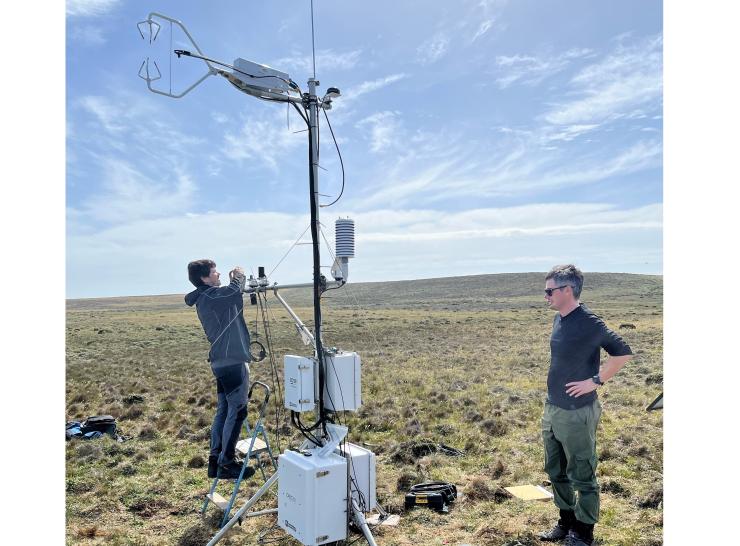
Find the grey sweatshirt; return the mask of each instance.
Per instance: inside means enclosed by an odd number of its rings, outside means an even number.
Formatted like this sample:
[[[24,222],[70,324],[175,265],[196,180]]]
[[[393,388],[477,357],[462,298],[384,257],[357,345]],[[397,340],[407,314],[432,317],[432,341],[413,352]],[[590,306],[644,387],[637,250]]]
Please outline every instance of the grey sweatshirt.
[[[200,286],[185,296],[185,303],[189,306],[196,306],[198,316],[207,338],[211,345],[209,360],[213,368],[252,361],[249,351],[250,337],[243,315],[243,305],[242,290],[245,280],[243,276],[236,276],[229,285],[222,287]]]

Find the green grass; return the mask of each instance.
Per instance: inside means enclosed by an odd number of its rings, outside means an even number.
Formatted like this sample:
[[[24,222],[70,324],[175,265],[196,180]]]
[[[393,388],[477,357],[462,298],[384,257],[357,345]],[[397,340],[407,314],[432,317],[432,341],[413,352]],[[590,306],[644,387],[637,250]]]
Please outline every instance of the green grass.
[[[494,494],[502,486],[543,483],[540,419],[549,359],[549,335],[553,312],[547,309],[542,296],[543,273],[494,275],[353,285],[325,294],[324,307],[325,344],[359,352],[363,361],[363,408],[345,416],[353,443],[369,445],[377,455],[378,499],[386,508],[403,516],[398,527],[376,529],[376,539],[381,545],[442,544],[537,544],[536,533],[553,522],[557,512],[551,503],[526,503]],[[209,484],[205,470],[210,424],[215,406],[215,387],[206,359],[208,346],[193,309],[184,306],[181,295],[68,301],[67,320],[67,421],[107,412],[117,417],[123,433],[134,438],[120,445],[109,439],[67,442],[67,544],[205,544],[216,531],[217,517],[215,509],[203,520],[198,513]],[[602,544],[621,545],[662,544],[662,503],[646,501],[662,498],[662,412],[644,412],[644,408],[662,389],[662,277],[589,273],[582,299],[626,339],[637,355],[600,393],[604,411],[599,432],[599,479],[602,489],[602,518],[596,533]],[[402,485],[427,479],[454,481],[461,496],[447,515],[419,509],[404,513]],[[279,365],[284,354],[308,354],[283,309],[271,298],[273,350]],[[274,517],[267,516],[248,520],[228,534],[222,544],[253,543],[259,533],[274,524]],[[423,439],[464,449],[462,458],[433,454],[414,457],[409,446]],[[280,291],[310,327],[312,322],[309,290]],[[276,426],[273,407],[267,425],[273,445],[277,428],[281,428],[281,449],[297,446],[301,437],[284,423]],[[272,384],[267,361],[252,365],[252,378]],[[261,482],[253,478],[241,498],[246,499]],[[254,329],[255,307],[247,307],[247,320]],[[268,495],[258,507],[275,507],[275,498]],[[632,324],[635,329],[619,329],[621,324]]]

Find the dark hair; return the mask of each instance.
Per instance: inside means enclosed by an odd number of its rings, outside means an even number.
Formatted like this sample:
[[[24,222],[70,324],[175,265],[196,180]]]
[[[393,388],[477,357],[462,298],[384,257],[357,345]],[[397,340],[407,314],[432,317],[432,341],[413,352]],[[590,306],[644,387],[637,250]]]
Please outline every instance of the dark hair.
[[[209,259],[201,259],[199,260],[191,261],[188,265],[188,276],[191,283],[197,287],[205,285],[206,284],[202,281],[202,277],[209,277],[212,268],[216,266],[215,262]]]
[[[572,287],[573,294],[576,299],[578,299],[581,293],[583,285],[583,274],[574,264],[569,264],[565,265],[555,265],[546,276],[545,280],[553,279],[557,285],[568,285]]]

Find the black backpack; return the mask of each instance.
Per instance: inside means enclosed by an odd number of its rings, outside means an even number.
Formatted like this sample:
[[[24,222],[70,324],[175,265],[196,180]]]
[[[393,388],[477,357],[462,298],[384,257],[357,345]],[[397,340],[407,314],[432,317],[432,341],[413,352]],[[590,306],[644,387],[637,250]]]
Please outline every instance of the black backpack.
[[[111,437],[115,438],[117,429],[115,418],[110,415],[99,415],[97,416],[92,416],[82,423],[81,431],[83,435],[89,432],[99,432],[110,435]]]

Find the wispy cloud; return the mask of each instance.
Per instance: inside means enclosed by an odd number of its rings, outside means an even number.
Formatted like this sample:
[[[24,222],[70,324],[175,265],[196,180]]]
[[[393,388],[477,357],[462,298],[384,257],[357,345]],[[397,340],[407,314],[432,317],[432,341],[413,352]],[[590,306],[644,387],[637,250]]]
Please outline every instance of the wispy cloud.
[[[568,142],[572,141],[578,137],[593,131],[600,126],[597,124],[573,124],[575,125],[561,126],[547,126],[542,128],[541,135],[541,140],[543,144],[559,141]]]
[[[428,196],[428,203],[463,195],[477,196],[477,198],[519,195],[539,191],[569,188],[595,183],[614,177],[661,166],[662,148],[660,142],[652,140],[638,142],[606,159],[600,156],[578,158],[563,162],[557,154],[537,160],[533,157],[524,157],[522,161],[513,161],[498,162],[476,174],[453,179],[432,195]],[[455,176],[452,172],[444,176]]]
[[[376,91],[380,89],[403,79],[407,77],[407,75],[403,73],[398,73],[372,80],[363,82],[361,84],[351,87],[346,94],[348,99],[353,100],[365,94]]]
[[[75,101],[68,115],[70,121],[76,128],[73,134],[68,135],[70,146],[86,153],[108,155],[114,150],[127,155],[137,154],[157,164],[167,163],[173,167],[183,164],[193,146],[202,145],[204,139],[184,132],[177,127],[179,123],[168,115],[166,110],[158,108],[155,101],[145,94],[138,94],[119,89],[105,95],[92,95],[82,96]]]
[[[371,80],[368,80],[342,90],[342,94],[341,98],[335,101],[332,112],[332,123],[339,125],[343,123],[347,117],[351,117],[353,111],[353,107],[356,103],[358,99],[364,95],[375,92],[404,79],[409,76],[404,73],[397,73]]]
[[[372,152],[381,152],[398,146],[399,141],[401,125],[399,112],[385,111],[376,113],[361,120],[356,123],[355,127],[359,129],[369,129],[371,148]]]
[[[372,193],[364,196],[353,204],[359,208],[372,208],[380,206],[400,206],[407,205],[412,199],[417,198],[423,199],[423,196],[435,193],[435,185],[454,171],[454,167],[459,162],[455,160],[438,162],[424,169],[417,170],[411,175],[403,176],[396,172],[396,176],[389,176],[380,187],[373,188]]]
[[[83,96],[78,101],[81,107],[86,111],[94,116],[106,131],[114,133],[120,132],[126,129],[126,125],[122,122],[124,114],[123,110],[109,99],[101,96]]]
[[[228,122],[230,118],[225,114],[221,112],[213,111],[215,112],[212,112],[211,116],[214,121],[219,124],[223,124]]]
[[[127,161],[112,157],[105,157],[100,160],[100,172],[104,173],[101,190],[88,198],[73,213],[78,225],[86,220],[92,220],[109,224],[127,223],[142,219],[168,217],[174,214],[186,212],[191,205],[195,194],[195,185],[191,178],[182,170],[176,172],[174,180],[153,179],[138,170]]]
[[[450,39],[445,33],[439,33],[418,46],[417,51],[417,60],[423,65],[429,65],[441,59],[448,51],[450,43]]]
[[[67,0],[66,5],[66,12],[68,16],[91,17],[105,15],[117,6],[120,2],[120,0]]]
[[[474,42],[485,34],[492,28],[495,19],[489,19],[480,23],[480,24],[476,32],[472,37],[471,42]]]
[[[87,45],[98,46],[106,43],[106,39],[101,29],[97,27],[85,26],[73,26],[69,34],[70,40]]]
[[[495,60],[497,68],[495,73],[499,75],[496,80],[499,88],[504,89],[515,83],[531,86],[538,84],[547,78],[565,69],[573,60],[583,58],[592,55],[592,50],[584,48],[574,48],[557,55],[543,56],[538,56],[517,54],[509,56],[497,56]]]
[[[340,215],[353,217],[357,227],[357,256],[350,266],[350,282],[391,280],[518,270],[544,270],[564,258],[553,254],[553,241],[578,241],[567,256],[577,261],[579,249],[608,245],[612,253],[629,253],[633,259],[656,262],[663,211],[659,204],[623,210],[610,204],[586,204],[565,202],[498,208],[481,208],[458,213],[448,213],[425,209],[380,209],[361,212],[343,209]],[[96,232],[75,232],[69,238],[68,277],[90,279],[70,297],[133,294],[180,293],[190,290],[183,268],[189,259],[211,255],[224,270],[239,264],[249,270],[263,264],[271,272],[309,222],[308,215],[240,212],[179,215],[153,220],[137,219]],[[270,278],[282,284],[310,281],[310,271],[304,266],[310,259],[309,247],[295,247]],[[261,226],[259,238],[246,238],[237,226]],[[133,264],[152,273],[143,278],[133,274]],[[649,233],[637,243],[629,239],[630,233]],[[108,293],[111,286],[118,286],[118,292]],[[330,242],[334,234],[326,233]]]
[[[610,229],[660,229],[662,225],[662,206],[658,203],[632,209],[620,209],[610,204],[574,203],[549,203],[501,208],[474,209],[456,213],[418,209],[396,210],[381,210],[351,214],[357,224],[367,226],[367,230],[358,235],[358,241],[435,241],[509,237],[513,235],[555,235],[569,233],[597,232]]]
[[[494,197],[524,195],[548,190],[563,189],[596,183],[611,178],[660,167],[662,158],[662,144],[656,140],[641,140],[618,151],[612,151],[606,156],[600,154],[569,157],[556,150],[542,150],[542,134],[514,135],[514,138],[497,151],[489,150],[487,154],[474,147],[463,148],[450,142],[448,155],[412,155],[399,157],[391,167],[384,164],[382,182],[352,204],[359,209],[387,206],[408,206],[412,204],[432,204],[465,197],[478,200]],[[571,138],[567,133],[559,138]]]
[[[577,98],[555,105],[543,116],[546,121],[553,124],[577,124],[600,123],[629,116],[639,109],[647,106],[651,111],[660,106],[662,95],[662,36],[656,36],[628,46],[619,45],[614,53],[597,63],[591,64],[583,69],[571,79],[572,94]]]
[[[316,70],[319,71],[349,70],[355,67],[359,61],[362,51],[356,50],[341,53],[329,49],[316,51]],[[312,73],[313,69],[313,59],[311,55],[295,55],[277,59],[271,62],[270,66],[278,70],[288,71],[294,79],[296,79],[295,72]]]
[[[242,122],[241,127],[236,133],[229,131],[225,132],[222,153],[229,159],[239,161],[249,160],[255,163],[263,165],[277,172],[279,161],[294,148],[300,146],[305,146],[305,133],[295,133],[286,127],[284,113],[281,109],[280,113],[272,111],[256,116],[250,115]]]

